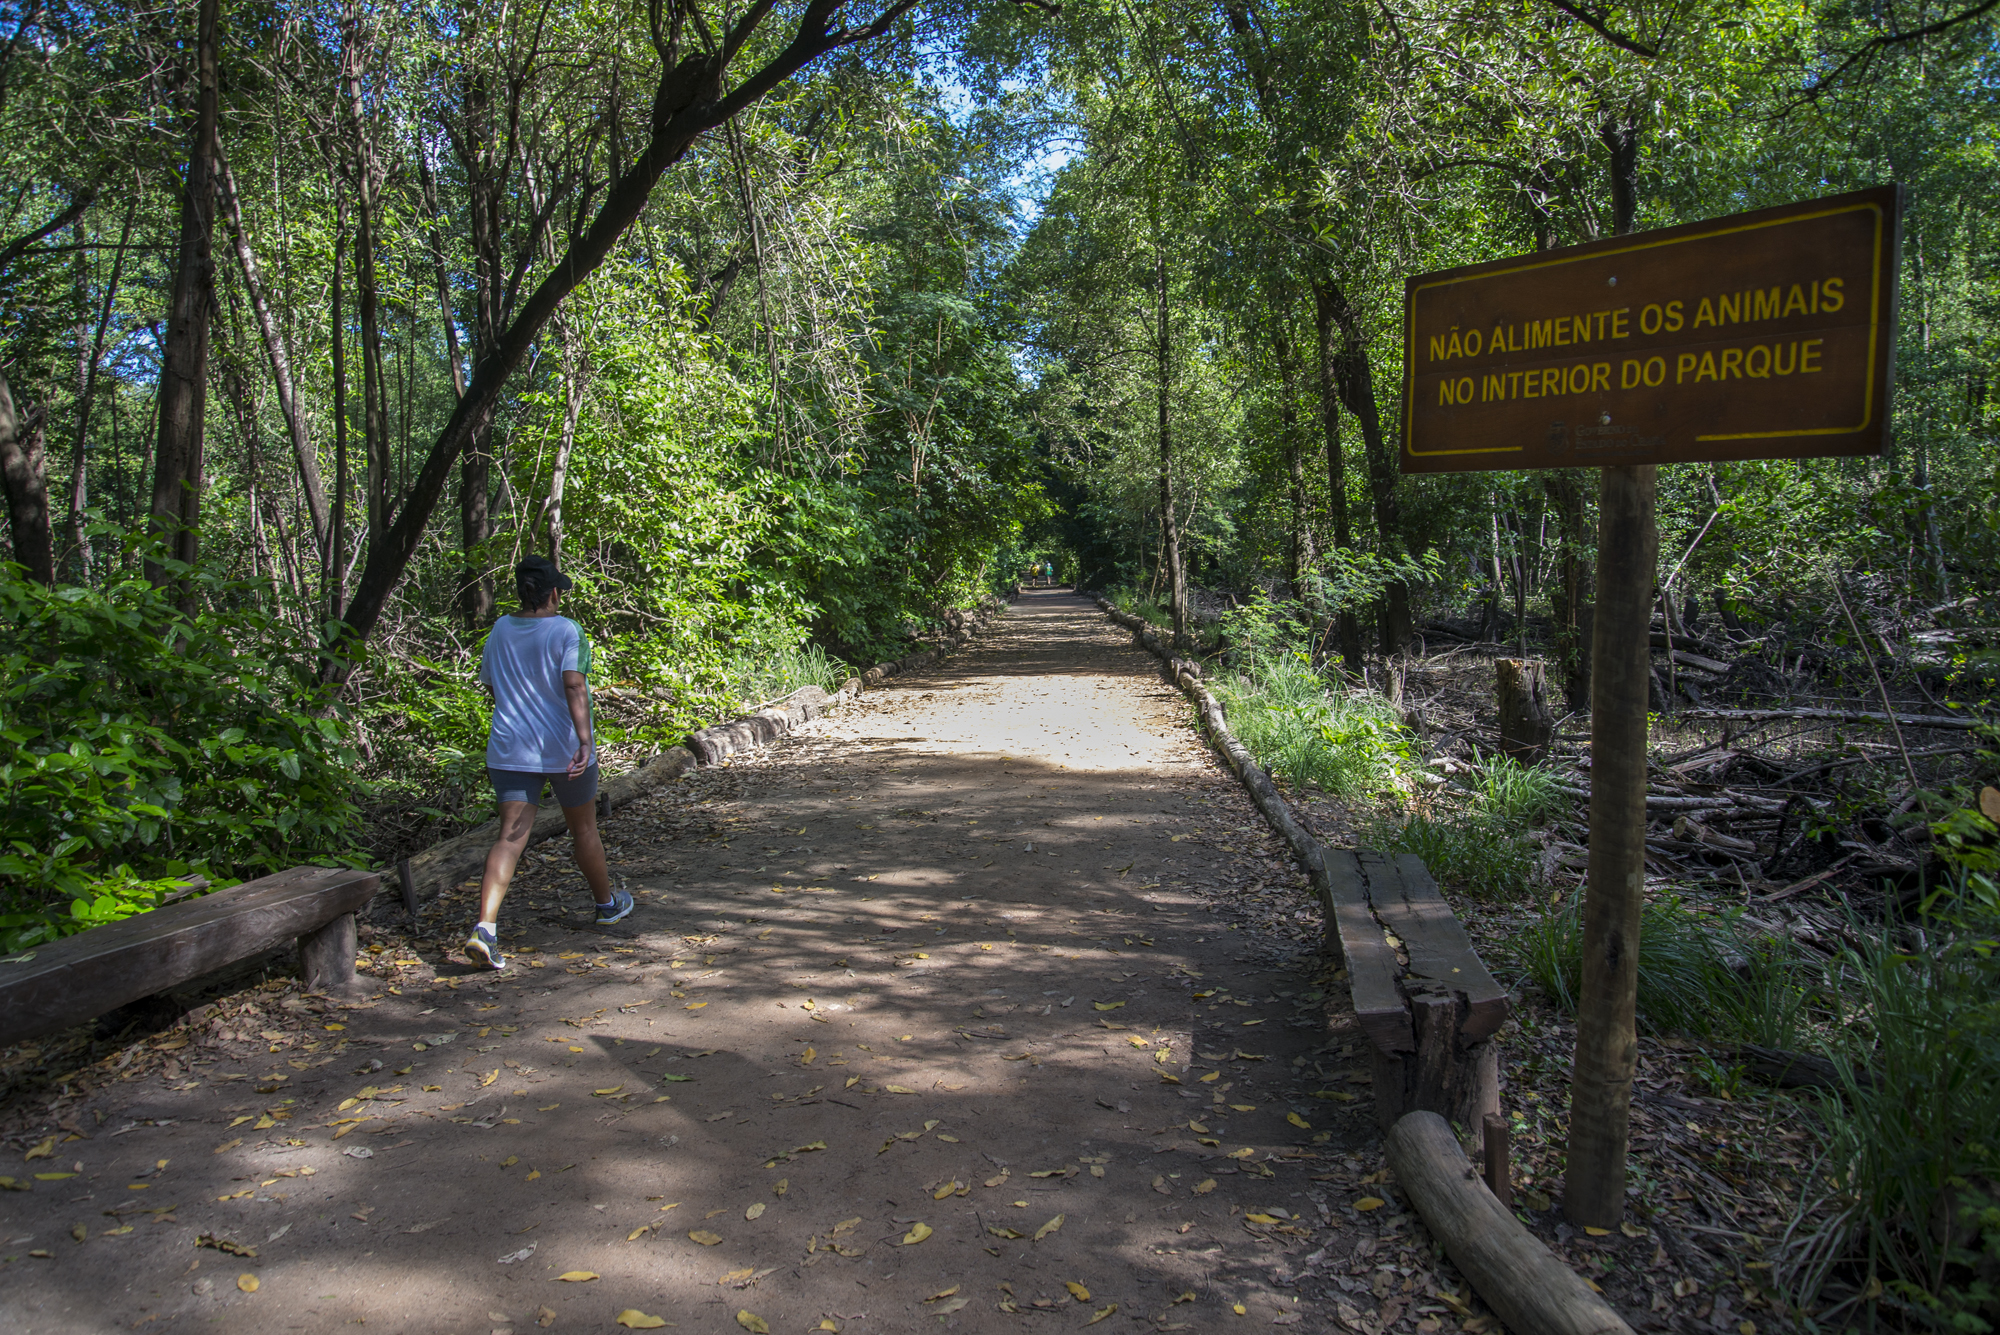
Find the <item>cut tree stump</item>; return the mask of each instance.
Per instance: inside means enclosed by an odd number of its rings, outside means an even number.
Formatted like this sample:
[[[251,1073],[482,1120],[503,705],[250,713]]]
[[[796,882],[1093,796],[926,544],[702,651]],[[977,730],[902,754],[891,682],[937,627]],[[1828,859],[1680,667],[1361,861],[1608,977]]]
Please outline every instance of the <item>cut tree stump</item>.
[[[1501,659],[1496,661],[1496,691],[1503,753],[1522,765],[1537,765],[1546,757],[1556,729],[1556,720],[1548,704],[1545,664],[1538,660]]]
[[[1499,1112],[1498,1053],[1491,1040],[1511,1011],[1507,995],[1490,974],[1423,862],[1414,855],[1326,849],[1323,860],[1333,902],[1327,930],[1342,954],[1357,1020],[1372,1044],[1377,1121],[1385,1130],[1411,1111],[1433,1111],[1474,1133],[1482,1126],[1485,1114]]]

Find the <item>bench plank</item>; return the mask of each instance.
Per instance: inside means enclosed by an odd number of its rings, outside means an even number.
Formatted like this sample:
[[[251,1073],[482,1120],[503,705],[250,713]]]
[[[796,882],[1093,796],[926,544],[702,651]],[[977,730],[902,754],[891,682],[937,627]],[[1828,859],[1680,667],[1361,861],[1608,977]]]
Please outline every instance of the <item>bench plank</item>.
[[[303,866],[115,922],[36,948],[28,963],[0,965],[0,1045],[9,1045],[81,1022],[323,928],[366,905],[381,883],[378,873]]]
[[[1401,968],[1370,908],[1370,887],[1361,859],[1351,850],[1324,849],[1324,859],[1332,896],[1332,913],[1349,978],[1349,988],[1358,1021],[1374,1045],[1382,1051],[1410,1052],[1416,1049],[1410,1012],[1396,981]]]
[[[1463,1042],[1476,1042],[1495,1034],[1510,1012],[1506,993],[1492,977],[1422,859],[1410,854],[1397,855],[1392,867],[1381,854],[1363,854],[1363,865],[1369,872],[1370,901],[1379,920],[1402,941],[1410,960],[1404,983],[1413,992],[1428,985],[1438,990],[1460,992],[1466,995],[1470,1010],[1460,1031]]]

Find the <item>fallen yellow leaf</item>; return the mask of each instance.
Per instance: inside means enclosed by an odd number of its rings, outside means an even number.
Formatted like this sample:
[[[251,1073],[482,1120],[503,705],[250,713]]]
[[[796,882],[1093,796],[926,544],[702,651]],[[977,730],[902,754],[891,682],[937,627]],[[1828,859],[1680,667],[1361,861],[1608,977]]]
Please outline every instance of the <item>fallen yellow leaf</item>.
[[[1372,1211],[1383,1206],[1385,1202],[1381,1197],[1367,1196],[1354,1202],[1354,1207],[1357,1211],[1366,1212]]]
[[[39,1142],[24,1154],[24,1162],[52,1156],[53,1150],[56,1144],[56,1137],[50,1136]]]
[[[1288,1123],[1301,1129],[1310,1129],[1312,1124],[1295,1112],[1288,1112],[1286,1118]]]
[[[236,1287],[242,1292],[248,1294],[257,1292],[260,1287],[260,1282],[256,1274],[244,1273],[237,1276]]]
[[[627,1241],[632,1242],[651,1231],[654,1225],[642,1225],[628,1233]]]
[[[480,1087],[487,1087],[494,1083],[499,1073],[499,1068],[495,1068],[492,1072],[489,1073],[479,1081]]]
[[[1079,1302],[1086,1302],[1090,1300],[1091,1294],[1087,1287],[1077,1281],[1067,1281],[1064,1286],[1074,1299]]]
[[[774,1196],[783,1197],[786,1193],[788,1189],[788,1179],[781,1178],[774,1184],[773,1188]]]
[[[1204,1195],[1213,1191],[1217,1184],[1215,1179],[1210,1178],[1204,1180],[1193,1187],[1193,1194]]]
[[[689,1233],[688,1237],[699,1244],[705,1246],[711,1246],[718,1245],[723,1239],[715,1233],[705,1230],[694,1230]]]
[[[984,1181],[984,1186],[988,1188],[996,1188],[1005,1184],[1011,1173],[1011,1168],[1003,1168],[999,1174]]]
[[[934,1230],[927,1224],[922,1222],[915,1222],[901,1240],[901,1245],[910,1246],[921,1242],[933,1235]]]
[[[1254,1147],[1244,1147],[1227,1153],[1226,1157],[1234,1159],[1246,1159],[1254,1155],[1255,1152]]]
[[[1102,1002],[1093,1003],[1095,1010],[1102,1012],[1106,1012],[1121,1008],[1126,1004],[1124,1001],[1106,1003]]]
[[[761,1217],[765,1213],[766,1205],[762,1200],[751,1204],[745,1211],[744,1219],[753,1221]]]
[[[753,1335],[770,1335],[770,1328],[765,1319],[745,1309],[737,1311],[736,1318],[738,1324]]]
[[[885,1092],[893,1094],[914,1095],[916,1091],[899,1085],[891,1084],[884,1086]]]
[[[1096,1324],[1116,1313],[1119,1309],[1117,1304],[1113,1303],[1096,1312],[1086,1326]]]
[[[617,1094],[622,1091],[624,1085],[620,1085],[592,1091],[593,1096],[603,1097]]]
[[[525,1176],[524,1181],[531,1181],[536,1180],[543,1174],[538,1170],[533,1170]]]
[[[616,1324],[630,1328],[640,1328],[647,1329],[663,1327],[667,1324],[663,1317],[646,1314],[637,1309],[627,1309],[620,1312],[616,1318]]]
[[[518,1161],[518,1156],[510,1155],[500,1163],[499,1167],[504,1169],[515,1165]]]
[[[1594,1226],[1585,1226],[1584,1230],[1588,1236],[1601,1237],[1610,1236],[1611,1230]]]
[[[1221,1072],[1217,1070],[1199,1077],[1199,1082],[1204,1083],[1213,1083],[1219,1079]]]
[[[1001,1226],[987,1226],[987,1231],[992,1235],[1006,1239],[1020,1239],[1026,1235],[1014,1229]]]
[[[937,1302],[957,1294],[960,1290],[961,1285],[955,1284],[950,1287],[933,1294],[921,1301],[927,1304]]]
[[[598,1273],[585,1270],[567,1271],[556,1277],[559,1281],[572,1282],[588,1282],[599,1278]]]
[[[932,1192],[933,1199],[941,1201],[951,1196],[961,1189],[961,1184],[954,1179],[942,1185]]]
[[[1136,1048],[1144,1048],[1149,1046],[1149,1040],[1143,1037],[1136,1035],[1128,1035],[1127,1041]]]
[[[1048,1221],[1038,1229],[1034,1235],[1034,1240],[1038,1242],[1061,1228],[1065,1219],[1065,1215],[1059,1214]]]

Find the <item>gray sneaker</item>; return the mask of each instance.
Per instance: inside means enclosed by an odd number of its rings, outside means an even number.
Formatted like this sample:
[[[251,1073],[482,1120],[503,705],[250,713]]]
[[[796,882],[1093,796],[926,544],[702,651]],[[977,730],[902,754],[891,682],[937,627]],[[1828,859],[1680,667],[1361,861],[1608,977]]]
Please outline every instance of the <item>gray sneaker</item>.
[[[506,967],[507,961],[497,944],[497,939],[492,931],[477,926],[464,947],[465,956],[472,962],[498,970]]]
[[[630,914],[635,906],[634,897],[627,891],[621,888],[614,889],[610,903],[596,905],[595,924],[601,926],[618,922]]]

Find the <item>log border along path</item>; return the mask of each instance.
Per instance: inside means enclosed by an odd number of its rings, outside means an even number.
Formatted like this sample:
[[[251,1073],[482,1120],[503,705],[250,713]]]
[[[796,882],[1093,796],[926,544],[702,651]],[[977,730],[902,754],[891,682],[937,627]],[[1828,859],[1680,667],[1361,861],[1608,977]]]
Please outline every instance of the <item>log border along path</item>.
[[[93,1068],[10,1119],[16,1162],[0,1261],[12,1329],[88,1331],[184,1318],[221,1332],[251,1331],[604,1329],[661,1318],[683,1331],[998,1329],[1136,1325],[1206,1331],[1237,1320],[1317,1331],[1412,1329],[1477,1304],[1422,1243],[1388,1192],[1365,1097],[1368,1054],[1339,993],[1321,993],[1318,911],[1309,890],[1151,664],[1081,598],[1033,593],[968,650],[776,741],[635,800],[605,826],[612,858],[642,897],[632,920],[592,932],[574,878],[534,857],[508,907],[516,967],[483,974],[399,933],[400,909],[379,916],[368,947],[377,997],[341,1007],[273,983],[152,1044],[110,1079]],[[455,888],[436,907],[462,917],[471,900]]]

